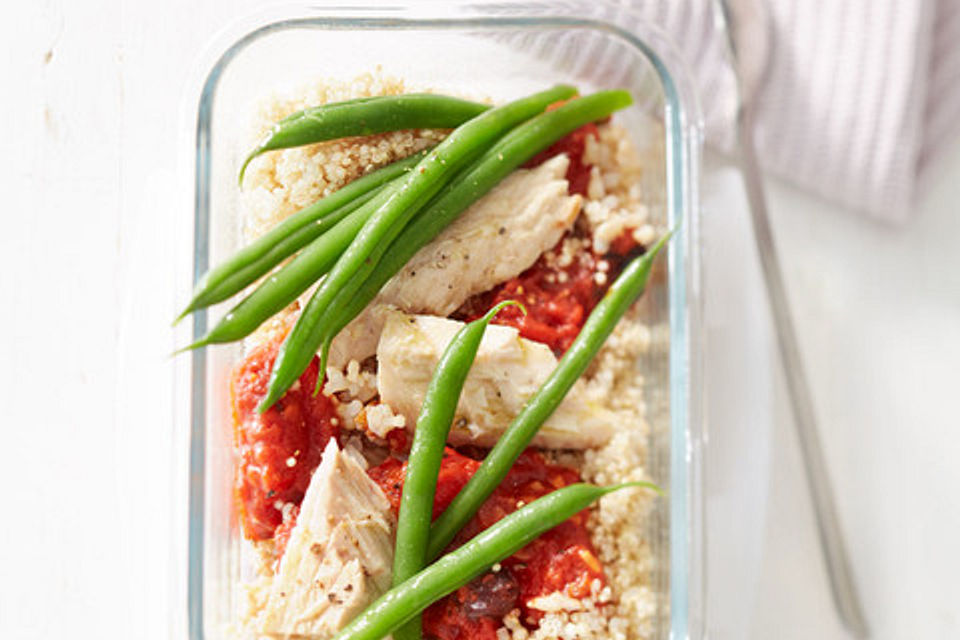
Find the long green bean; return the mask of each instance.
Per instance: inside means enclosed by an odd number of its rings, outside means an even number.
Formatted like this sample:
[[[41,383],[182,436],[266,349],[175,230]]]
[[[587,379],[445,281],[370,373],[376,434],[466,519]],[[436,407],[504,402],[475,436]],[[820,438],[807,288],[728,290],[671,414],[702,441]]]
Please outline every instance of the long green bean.
[[[446,96],[429,94],[404,94],[392,96],[380,96],[327,104],[306,109],[291,115],[277,123],[266,137],[246,158],[239,172],[239,180],[242,184],[246,168],[255,157],[267,151],[289,148],[339,138],[374,134],[405,129],[438,128],[456,127],[489,109],[490,106]]]
[[[484,147],[517,125],[544,110],[549,104],[569,97],[575,93],[574,87],[559,86],[484,112],[456,129],[436,147],[404,178],[388,200],[373,213],[321,283],[280,348],[271,374],[268,391],[258,409],[264,411],[280,398],[306,367],[326,338],[321,331],[324,314],[331,314],[330,304],[358,272],[368,271],[376,265],[383,253],[413,216],[454,177],[457,172],[475,156],[478,147]]]
[[[519,126],[505,136],[435,198],[388,247],[371,275],[365,279],[355,277],[331,306],[336,313],[323,319],[326,325],[318,330],[324,335],[321,351],[321,361],[326,363],[326,352],[332,339],[375,298],[380,289],[424,246],[430,242],[470,204],[488,191],[513,170],[564,136],[583,125],[606,117],[631,103],[630,94],[624,91],[605,91],[572,100],[556,109],[544,113]]]
[[[459,548],[443,557],[398,586],[392,588],[334,636],[334,640],[380,640],[413,618],[434,602],[474,579],[496,563],[508,557],[541,535],[589,506],[604,495],[629,487],[642,487],[660,491],[654,484],[635,482],[608,487],[600,487],[588,484],[574,484],[557,490],[537,499],[499,521]]]
[[[559,405],[569,390],[584,371],[622,316],[645,289],[655,258],[671,237],[671,233],[667,233],[645,253],[630,262],[589,316],[580,332],[553,371],[529,400],[496,443],[472,477],[431,527],[428,558],[436,558],[470,519],[504,478],[517,458],[529,444],[539,429]]]
[[[503,307],[522,304],[509,300],[496,305],[481,318],[462,327],[447,346],[435,369],[422,403],[407,464],[397,526],[392,582],[397,586],[424,568],[434,501],[440,467],[447,438],[464,384],[488,324]],[[394,632],[394,640],[420,640],[420,619],[416,617]]]
[[[204,337],[186,348],[191,349],[211,344],[225,343],[240,340],[251,333],[264,322],[290,304],[328,271],[377,207],[389,198],[390,184],[369,200],[352,211],[325,233],[306,246],[296,257],[262,282],[245,298],[228,312]]]
[[[238,251],[225,261],[208,271],[196,285],[191,301],[177,319],[178,321],[193,311],[225,300],[239,292],[330,228],[351,211],[371,198],[383,186],[408,171],[420,161],[427,152],[423,151],[378,169],[351,182],[340,189],[289,216],[256,240]]]

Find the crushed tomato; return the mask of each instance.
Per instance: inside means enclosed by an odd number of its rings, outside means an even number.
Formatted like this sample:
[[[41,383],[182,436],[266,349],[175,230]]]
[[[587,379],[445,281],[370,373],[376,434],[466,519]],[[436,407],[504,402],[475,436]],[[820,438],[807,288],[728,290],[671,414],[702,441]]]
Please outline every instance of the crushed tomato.
[[[323,394],[312,395],[318,376],[318,358],[314,358],[297,383],[264,414],[257,413],[257,406],[266,393],[270,374],[283,334],[255,348],[234,370],[231,381],[231,400],[233,416],[235,452],[239,460],[234,490],[245,536],[254,540],[271,539],[284,520],[282,509],[284,504],[300,505],[312,473],[319,464],[323,450],[330,439],[338,437],[339,430],[334,421],[336,414],[333,401]]]
[[[428,608],[424,614],[424,631],[427,636],[439,640],[473,639],[494,640],[503,616],[518,607],[524,622],[535,626],[543,614],[527,605],[536,597],[560,591],[576,598],[588,597],[594,580],[604,581],[602,568],[596,556],[586,528],[586,513],[580,513],[547,532],[503,562],[498,572],[488,572]],[[567,467],[547,463],[541,454],[531,449],[520,456],[504,480],[450,546],[456,548],[523,505],[558,489],[580,481],[579,473]],[[441,466],[433,512],[435,517],[444,510],[480,466],[478,461],[447,447]],[[395,513],[399,511],[406,463],[389,457],[384,463],[369,470],[369,475],[385,492]]]
[[[441,463],[434,501],[433,518],[438,517],[472,476],[480,465],[478,461],[461,454],[447,446]],[[368,475],[377,483],[388,499],[395,515],[399,513],[399,508],[406,471],[406,463],[394,457],[388,457],[383,463],[368,470]]]
[[[629,231],[614,240],[608,253],[600,256],[586,249],[568,265],[562,266],[542,256],[526,271],[486,292],[474,296],[467,300],[453,316],[469,322],[481,317],[490,309],[504,300],[515,300],[523,303],[527,311],[526,315],[516,306],[507,307],[499,312],[493,323],[516,327],[522,336],[547,345],[559,356],[565,352],[579,333],[592,310],[599,302],[629,260],[643,251],[633,239]],[[559,242],[553,251],[559,253],[566,238],[577,235],[576,229]],[[600,269],[601,261],[605,269]]]

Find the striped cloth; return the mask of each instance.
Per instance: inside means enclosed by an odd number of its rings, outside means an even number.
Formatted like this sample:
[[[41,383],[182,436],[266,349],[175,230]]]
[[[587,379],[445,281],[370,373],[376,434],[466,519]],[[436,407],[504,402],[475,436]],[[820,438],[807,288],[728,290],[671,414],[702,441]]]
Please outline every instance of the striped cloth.
[[[767,170],[836,202],[888,221],[907,220],[919,186],[942,150],[960,135],[960,0],[767,0],[773,27],[770,75],[759,98],[757,141],[761,163]],[[713,6],[710,0],[620,0],[612,5],[612,15],[623,27],[639,20],[653,22],[671,36],[698,87],[708,143],[728,151],[733,141],[730,132],[735,103],[734,86],[722,54],[721,40],[714,28]]]
[[[847,207],[890,222],[905,221],[937,156],[960,135],[960,0],[758,0],[767,4],[772,27],[769,76],[759,96],[756,139],[760,161],[765,170]],[[651,25],[665,33],[688,70],[700,100],[708,144],[725,152],[733,150],[733,120],[736,108],[736,81],[726,61],[724,37],[717,31],[714,0],[557,0],[503,5],[476,0],[494,12],[589,16],[610,22],[640,35],[649,34]],[[543,38],[513,44],[533,49],[546,46],[571,69],[602,66],[605,77],[612,79],[626,70],[612,67],[618,51],[581,48],[578,38]]]

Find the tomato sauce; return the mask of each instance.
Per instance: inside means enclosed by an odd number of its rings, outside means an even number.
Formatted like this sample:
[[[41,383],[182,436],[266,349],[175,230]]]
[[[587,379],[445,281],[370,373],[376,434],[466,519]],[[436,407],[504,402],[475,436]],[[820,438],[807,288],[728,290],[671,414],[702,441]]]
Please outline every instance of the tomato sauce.
[[[428,608],[424,615],[424,630],[427,636],[441,640],[465,639],[494,640],[503,616],[519,607],[524,622],[535,626],[542,614],[527,605],[533,598],[559,591],[576,598],[589,596],[594,579],[604,580],[603,571],[592,546],[586,526],[586,513],[580,513],[544,534],[503,562],[498,571],[486,573]],[[573,469],[549,463],[535,450],[527,450],[521,455],[504,480],[450,546],[456,548],[523,505],[564,486],[580,481],[579,474]],[[434,505],[434,518],[443,511],[479,467],[481,463],[448,447],[443,458]],[[395,513],[399,511],[406,463],[393,457],[368,472],[386,494]]]
[[[434,519],[446,508],[467,482],[480,465],[479,461],[460,454],[454,449],[446,447],[438,477],[433,510]],[[406,463],[394,457],[389,457],[379,465],[368,470],[368,474],[380,487],[390,502],[395,514],[399,513],[399,508],[406,471]]]
[[[498,313],[493,323],[516,327],[522,337],[548,345],[558,357],[565,352],[579,333],[590,313],[603,297],[610,286],[627,262],[642,251],[628,231],[611,242],[611,251],[600,256],[587,249],[567,266],[554,265],[543,256],[533,265],[518,276],[469,299],[453,316],[469,322],[482,316],[490,309],[504,300],[515,300],[523,303],[527,311],[526,315],[516,306],[507,307]],[[553,250],[559,252],[563,241]],[[576,230],[568,235],[578,236]]]
[[[246,537],[255,540],[271,539],[284,520],[282,509],[284,504],[300,505],[312,473],[319,464],[323,450],[329,440],[339,436],[334,401],[323,394],[312,395],[318,376],[318,358],[314,359],[292,388],[265,413],[258,413],[256,407],[266,394],[269,378],[282,335],[255,348],[234,370],[231,381],[231,401],[233,413],[235,452],[238,457],[238,469],[235,485],[235,493],[242,526]],[[296,519],[287,517],[291,523]]]

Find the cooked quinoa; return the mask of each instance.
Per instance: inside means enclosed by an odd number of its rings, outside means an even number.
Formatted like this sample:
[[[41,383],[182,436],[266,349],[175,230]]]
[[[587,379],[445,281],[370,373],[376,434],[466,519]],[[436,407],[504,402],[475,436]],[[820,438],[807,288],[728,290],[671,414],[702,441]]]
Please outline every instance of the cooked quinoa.
[[[651,581],[652,559],[647,522],[654,500],[648,492],[626,491],[605,496],[591,512],[587,527],[606,576],[606,585],[595,579],[590,597],[580,601],[558,593],[538,598],[533,606],[545,612],[539,628],[531,632],[520,623],[520,610],[509,612],[497,634],[500,640],[603,639],[629,640],[652,637],[656,603]],[[322,143],[264,154],[251,162],[240,201],[245,241],[254,239],[290,214],[368,172],[441,141],[446,131],[405,131]],[[578,469],[585,481],[604,484],[650,479],[646,471],[649,428],[645,419],[644,380],[636,364],[651,346],[651,330],[638,321],[635,309],[620,322],[581,381],[592,401],[611,409],[618,425],[613,438],[602,448],[583,451],[546,451],[547,457]],[[584,238],[568,238],[558,250],[547,252],[546,262],[565,266],[589,245],[604,254],[613,239],[629,228],[638,243],[648,246],[662,230],[654,226],[642,186],[651,182],[643,160],[621,127],[608,122],[599,126],[599,140],[588,136],[584,160],[593,167],[579,222],[590,231]],[[406,424],[403,417],[377,400],[376,373],[354,360],[341,370],[329,368],[323,393],[337,397],[343,437],[362,445]],[[348,83],[325,83],[306,88],[294,98],[272,100],[262,108],[250,139],[257,139],[276,121],[305,106],[365,96],[399,94],[410,90],[402,80],[377,73],[365,74]],[[253,573],[258,577],[247,584],[241,624],[233,631],[238,637],[254,638],[253,622],[262,609],[273,571],[273,542],[245,543],[255,547]],[[248,338],[247,347],[260,342],[286,324],[299,305],[295,303]],[[606,276],[602,259],[595,275],[599,284]]]

